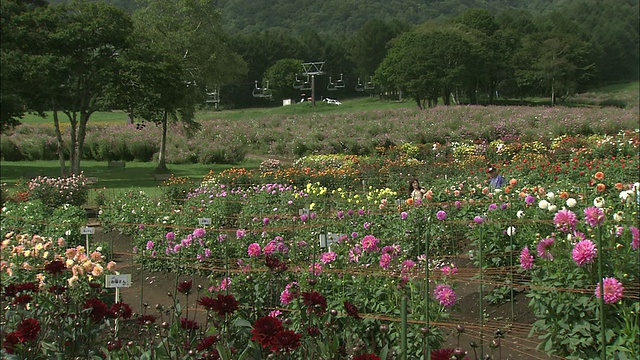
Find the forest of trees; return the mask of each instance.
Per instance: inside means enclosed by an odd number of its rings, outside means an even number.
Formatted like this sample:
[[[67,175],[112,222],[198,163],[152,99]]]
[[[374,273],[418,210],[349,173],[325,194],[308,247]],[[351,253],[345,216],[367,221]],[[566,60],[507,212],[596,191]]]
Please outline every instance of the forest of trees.
[[[295,74],[267,71],[280,60],[323,61],[326,76],[316,78],[319,96],[344,97],[357,95],[357,85],[371,81],[376,83],[375,92],[402,92],[420,102],[433,103],[440,97],[445,101],[492,102],[497,93],[508,97],[541,96],[549,97],[554,102],[573,93],[608,83],[638,78],[638,0],[536,0],[528,1],[506,0],[373,0],[364,2],[356,0],[329,0],[320,2],[309,0],[212,0],[207,2],[220,16],[216,24],[224,29],[229,46],[248,64],[246,76],[233,83],[220,84],[221,102],[226,108],[278,104],[281,98],[297,98],[301,92],[283,84],[295,82]],[[421,59],[417,65],[404,64],[410,69],[397,68],[407,49],[397,48],[391,53],[400,59],[388,59],[382,68],[378,69],[394,42],[405,43],[399,36],[407,32],[421,34],[420,45],[412,44],[412,55]],[[104,0],[131,13],[138,12],[145,3],[140,1]],[[256,85],[263,88],[268,80],[274,96],[271,100],[252,96]],[[338,92],[326,91],[330,80],[342,78],[347,86]],[[433,58],[437,52],[457,63],[453,70]],[[441,54],[443,43],[456,42],[458,53]],[[51,0],[51,4],[64,3],[70,0]],[[268,79],[266,73],[282,77]]]
[[[136,53],[147,61],[157,61],[157,56],[166,57],[178,35],[167,38],[159,55],[140,54],[158,44],[157,37],[182,26],[187,34],[189,23],[182,14],[193,10],[188,8],[198,3],[200,24],[205,24],[208,32],[191,39],[191,50],[180,44],[171,56],[192,55],[194,51],[210,52],[176,62],[183,83],[199,84],[187,88],[194,93],[187,97],[195,106],[204,105],[207,92],[219,88],[221,108],[278,105],[284,97],[296,99],[304,92],[292,87],[296,80],[306,81],[301,62],[324,62],[324,75],[316,77],[316,95],[343,98],[363,93],[398,94],[427,106],[442,102],[491,103],[497,94],[508,97],[544,96],[556,101],[577,92],[614,82],[639,79],[638,0],[534,0],[530,1],[502,0],[489,1],[471,0],[374,0],[365,2],[353,0],[331,0],[320,2],[308,0],[209,0],[191,1],[149,0],[139,1],[105,0],[90,2],[122,10],[122,17],[131,19],[133,28],[121,54],[133,54],[132,44],[138,44]],[[21,56],[36,59],[44,57],[42,44],[47,36],[59,36],[44,29],[35,31],[41,38],[18,31],[10,34],[10,30],[29,26],[26,14],[38,12],[50,2],[49,8],[74,7],[79,3],[62,0],[2,0],[3,41],[2,46],[2,122],[7,125],[18,118],[23,109],[51,109],[51,102],[35,95],[28,87],[48,82],[37,78],[53,72],[29,69],[26,62],[14,67],[10,59]],[[175,12],[166,14],[166,30],[159,25],[153,30],[140,20],[152,8]],[[109,95],[108,100],[93,105],[109,108],[135,102],[133,91],[143,89],[139,86],[122,90],[128,97]],[[268,80],[270,97],[255,97],[255,86],[264,89]],[[331,87],[339,78],[346,87]],[[208,77],[200,79],[203,67],[207,69]],[[104,89],[112,91],[117,87],[105,85]],[[147,40],[137,41],[134,36],[142,36]],[[147,113],[148,106],[136,113]],[[360,93],[366,83],[373,84]],[[135,104],[127,104],[133,112]]]

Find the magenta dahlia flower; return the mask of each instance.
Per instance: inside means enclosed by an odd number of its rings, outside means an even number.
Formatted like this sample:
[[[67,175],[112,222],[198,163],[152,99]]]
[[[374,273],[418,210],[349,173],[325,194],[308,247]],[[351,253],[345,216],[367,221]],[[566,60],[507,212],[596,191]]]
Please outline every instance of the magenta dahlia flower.
[[[569,233],[573,231],[577,223],[577,218],[575,214],[570,210],[563,209],[557,212],[554,217],[554,223],[557,229],[565,233]]]
[[[593,206],[584,209],[585,219],[586,223],[591,227],[595,227],[603,224],[605,217],[604,210],[597,207]]]
[[[455,293],[452,288],[448,285],[444,284],[440,284],[435,287],[434,294],[435,298],[439,301],[441,305],[449,307],[455,304],[457,298]]]
[[[550,248],[553,244],[555,240],[554,238],[545,238],[540,241],[537,246],[537,253],[539,257],[545,259],[549,260],[553,260],[553,256],[550,251]]]
[[[577,265],[581,266],[585,264],[593,263],[595,258],[597,254],[597,250],[595,244],[590,240],[582,240],[575,245],[572,251],[572,257]]]
[[[622,284],[615,278],[609,277],[605,277],[602,282],[603,282],[604,292],[603,290],[604,298],[604,302],[608,304],[617,302],[621,300],[623,295],[624,288]],[[600,282],[598,282],[595,290],[595,294],[598,299],[600,298]]]
[[[520,263],[522,268],[526,270],[530,270],[532,268],[533,264],[533,257],[530,253],[529,249],[525,246],[522,250],[520,254]]]
[[[631,243],[633,251],[634,250],[638,250],[638,249],[640,246],[640,231],[637,227],[633,226],[632,226],[629,228],[632,234],[632,243]]]

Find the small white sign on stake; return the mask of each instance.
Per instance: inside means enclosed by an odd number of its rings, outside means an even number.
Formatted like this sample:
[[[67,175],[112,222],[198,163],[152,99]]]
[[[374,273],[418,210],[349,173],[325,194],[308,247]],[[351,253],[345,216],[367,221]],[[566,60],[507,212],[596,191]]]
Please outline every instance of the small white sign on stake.
[[[334,243],[338,243],[340,239],[341,238],[347,236],[344,234],[336,234],[328,233],[327,235],[323,234],[320,235],[320,248],[329,247]]]
[[[306,208],[302,208],[304,209],[299,209],[299,215],[309,215],[310,213],[310,209]]]
[[[211,224],[211,218],[198,218],[199,224],[205,226],[206,226]]]
[[[131,274],[121,274],[119,275],[106,275],[105,278],[105,287],[108,288],[117,288],[130,287],[131,285]]]
[[[82,227],[81,230],[81,235],[94,235],[95,233],[95,228],[93,227]]]

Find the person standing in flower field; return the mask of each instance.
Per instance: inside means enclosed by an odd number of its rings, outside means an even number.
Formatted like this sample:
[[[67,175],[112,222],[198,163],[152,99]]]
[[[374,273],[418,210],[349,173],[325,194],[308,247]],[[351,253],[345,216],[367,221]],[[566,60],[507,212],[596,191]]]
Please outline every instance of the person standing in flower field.
[[[506,181],[502,175],[500,175],[495,167],[490,167],[487,171],[490,177],[489,182],[490,187],[494,189],[498,189],[502,187],[506,182]]]
[[[409,182],[409,190],[411,198],[415,202],[421,202],[423,198],[423,196],[426,192],[426,189],[420,186],[419,182],[417,178],[412,178]]]

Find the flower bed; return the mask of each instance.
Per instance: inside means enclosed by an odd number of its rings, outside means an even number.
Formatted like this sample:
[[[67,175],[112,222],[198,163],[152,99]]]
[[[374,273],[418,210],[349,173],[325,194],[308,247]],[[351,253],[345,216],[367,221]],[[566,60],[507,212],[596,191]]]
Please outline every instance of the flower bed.
[[[606,348],[607,355],[631,358],[640,350],[632,339],[640,329],[636,317],[640,295],[637,270],[639,263],[638,212],[640,193],[638,179],[637,132],[622,133],[615,137],[594,137],[587,142],[559,139],[549,145],[522,142],[519,161],[499,162],[498,167],[509,183],[500,189],[491,189],[485,174],[486,153],[461,148],[448,152],[437,166],[411,157],[421,153],[412,147],[381,149],[377,155],[340,161],[326,157],[301,159],[290,167],[265,167],[260,173],[237,169],[207,176],[201,184],[185,189],[185,199],[156,202],[141,192],[128,192],[109,200],[101,210],[100,219],[104,228],[133,236],[132,250],[136,263],[150,270],[171,272],[185,278],[195,274],[210,278],[209,288],[195,288],[187,279],[168,289],[174,304],[172,308],[147,309],[138,315],[142,331],[131,339],[112,331],[108,348],[100,349],[114,358],[147,356],[178,358],[192,356],[202,358],[276,357],[302,359],[315,358],[399,357],[404,351],[408,358],[421,358],[429,351],[440,354],[444,336],[459,325],[450,315],[458,305],[457,287],[464,282],[480,283],[480,296],[491,304],[514,300],[514,291],[525,291],[536,319],[531,335],[547,354],[570,358],[595,358]],[[423,201],[407,201],[406,180],[417,175],[428,188]],[[479,343],[478,353],[499,346],[509,323],[505,321],[496,342]],[[199,321],[188,306],[190,296],[197,298],[198,307],[209,315]],[[483,317],[475,325],[461,330],[483,339]],[[459,271],[461,262],[471,262],[477,271]],[[14,322],[5,333],[18,331],[19,322]],[[18,261],[2,270],[17,269]]]

